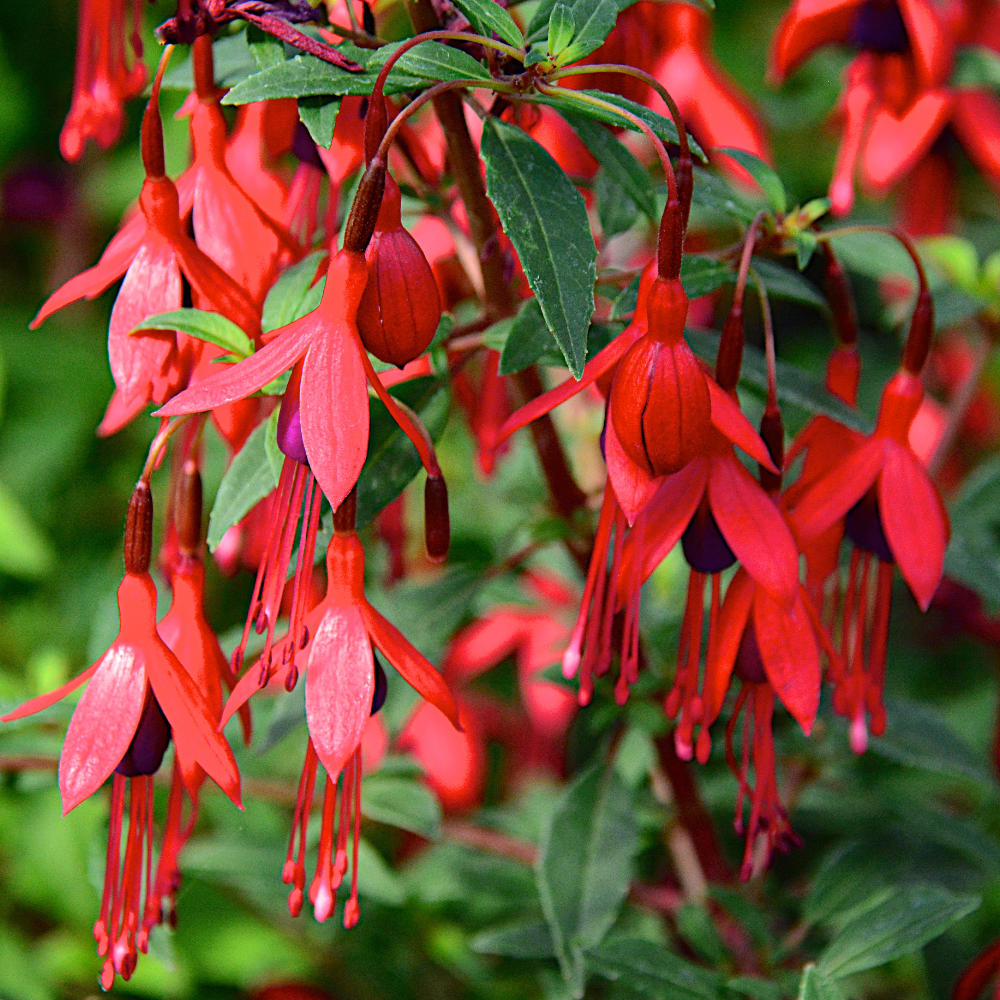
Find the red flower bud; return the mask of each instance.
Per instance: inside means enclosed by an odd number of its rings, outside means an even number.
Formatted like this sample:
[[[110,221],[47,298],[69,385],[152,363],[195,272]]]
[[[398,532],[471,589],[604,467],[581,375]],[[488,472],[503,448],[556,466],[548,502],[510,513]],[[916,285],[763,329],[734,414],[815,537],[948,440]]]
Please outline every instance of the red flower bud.
[[[657,279],[652,285],[646,307],[648,332],[632,346],[619,363],[609,397],[609,412],[621,444],[630,458],[650,475],[659,476],[676,472],[698,455],[705,452],[709,438],[711,407],[706,378],[695,356],[683,338],[687,299],[678,280]]]
[[[374,234],[366,252],[371,274],[358,310],[358,327],[362,341],[367,350],[381,360],[401,367],[421,354],[431,342],[440,320],[441,310],[440,295],[430,266],[418,244],[401,224],[399,187],[387,177],[385,193]]]

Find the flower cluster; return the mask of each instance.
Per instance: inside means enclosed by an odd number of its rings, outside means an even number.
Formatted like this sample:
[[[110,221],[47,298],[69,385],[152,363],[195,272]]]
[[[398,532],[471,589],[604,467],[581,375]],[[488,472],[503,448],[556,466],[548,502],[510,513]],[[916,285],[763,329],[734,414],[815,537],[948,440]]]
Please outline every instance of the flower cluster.
[[[305,685],[305,751],[283,876],[293,916],[309,901],[319,922],[334,914],[338,888],[349,879],[343,925],[357,923],[363,742],[395,670],[422,699],[395,739],[420,760],[446,808],[470,811],[485,795],[488,738],[514,745],[526,770],[564,771],[567,732],[578,709],[609,693],[622,706],[640,685],[669,721],[675,758],[707,764],[719,733],[737,788],[735,827],[744,836],[743,878],[798,841],[782,797],[773,721],[782,710],[809,736],[826,686],[857,754],[889,724],[883,702],[895,571],[925,611],[941,583],[950,522],[916,435],[936,320],[925,264],[906,233],[946,227],[952,194],[942,135],[954,133],[993,185],[1000,179],[1000,115],[994,94],[950,80],[961,48],[995,35],[996,7],[967,0],[793,0],[773,39],[772,76],[780,82],[829,42],[852,48],[839,113],[844,135],[828,191],[834,216],[852,210],[855,177],[876,196],[904,181],[936,198],[907,200],[895,237],[914,264],[902,350],[870,430],[857,406],[861,359],[851,290],[821,203],[791,211],[775,201],[722,238],[708,226],[696,158],[722,169],[711,181],[747,195],[755,177],[767,189],[769,140],[761,118],[712,58],[710,13],[687,2],[635,3],[588,48],[553,14],[547,43],[536,49],[501,5],[483,24],[448,4],[416,4],[416,36],[388,49],[367,5],[345,4],[344,25],[299,1],[185,0],[159,37],[189,48],[191,164],[175,179],[167,175],[160,99],[170,47],[162,58],[142,120],[139,201],[96,264],[52,292],[32,324],[118,283],[107,338],[114,388],[99,434],[152,418],[158,428],[128,510],[118,636],[97,663],[57,691],[31,699],[3,721],[39,712],[86,684],[67,731],[58,774],[64,812],[112,784],[104,895],[95,929],[104,987],[131,975],[153,927],[175,916],[182,850],[194,829],[207,776],[240,807],[240,776],[224,728],[237,715],[249,743],[251,699]],[[414,392],[429,381],[460,403],[484,479],[498,471],[515,432],[530,428],[561,531],[534,540],[493,573],[514,575],[526,603],[485,607],[452,636],[441,673],[366,597],[366,545],[389,549],[392,585],[418,560],[426,571],[449,555],[449,504],[434,422]],[[62,150],[74,160],[88,136],[107,146],[119,133],[123,103],[145,85],[138,38],[141,2],[81,0],[81,58]],[[822,282],[836,340],[812,419],[786,441],[782,382],[763,262],[790,273],[794,257]],[[232,491],[244,490],[212,547],[219,567],[257,573],[241,636],[227,657],[207,617],[201,474],[213,424],[228,454]],[[644,586],[673,552],[687,579],[676,650],[646,641],[640,614]],[[258,71],[234,85],[235,127],[225,115],[213,37],[241,19],[253,24]],[[741,399],[750,282],[760,294],[763,415]],[[598,471],[591,497],[575,482],[553,414],[598,413],[576,445]],[[523,711],[475,690],[476,677],[513,655]],[[595,198],[616,162],[625,200],[650,222],[618,229]],[[424,469],[424,554],[414,554],[398,493]],[[286,45],[307,54],[286,66],[328,75],[258,102],[287,56]],[[534,363],[558,349],[577,375],[547,382]],[[173,744],[166,814],[158,819],[153,785]],[[322,783],[317,859],[306,865],[317,777]],[[580,590],[546,559],[557,548],[580,568]],[[335,126],[316,110],[315,97],[339,98]],[[692,261],[719,279],[693,295]],[[159,530],[152,514],[155,490],[167,498]],[[158,620],[157,589],[170,590],[170,609]],[[154,534],[159,531],[161,585],[153,577]],[[610,334],[583,360],[598,327]],[[584,232],[558,233],[579,214]],[[649,191],[665,179],[665,208]],[[543,672],[561,663],[564,685]]]

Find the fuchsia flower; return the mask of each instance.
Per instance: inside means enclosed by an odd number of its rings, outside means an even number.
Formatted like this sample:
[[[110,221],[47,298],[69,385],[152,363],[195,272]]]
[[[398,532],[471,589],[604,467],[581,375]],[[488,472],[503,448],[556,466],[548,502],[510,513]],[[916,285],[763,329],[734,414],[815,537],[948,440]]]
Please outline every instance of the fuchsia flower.
[[[395,627],[368,603],[364,590],[364,550],[356,533],[335,531],[327,550],[327,593],[306,617],[304,629],[275,645],[271,656],[244,672],[226,706],[223,723],[258,690],[271,680],[289,687],[298,674],[297,660],[305,656],[306,711],[309,739],[283,881],[292,885],[288,906],[293,916],[300,912],[304,896],[307,829],[318,761],[327,772],[317,868],[308,893],[317,920],[324,921],[332,914],[336,892],[346,872],[349,828],[353,830],[352,886],[344,917],[345,927],[354,926],[359,916],[357,897],[357,857],[360,822],[361,739],[368,717],[381,706],[386,691],[372,650],[375,645],[411,686],[460,728],[457,705],[444,679]],[[341,774],[345,777],[337,823],[337,785]]]
[[[921,286],[900,371],[886,384],[874,434],[860,438],[837,462],[813,478],[796,503],[791,516],[797,535],[806,544],[839,523],[854,546],[843,610],[843,667],[834,672],[834,708],[851,720],[851,743],[856,752],[863,752],[867,738],[867,715],[877,736],[885,730],[885,714],[881,699],[886,656],[893,566],[897,566],[922,610],[928,607],[940,581],[949,534],[948,517],[937,490],[910,445],[909,432],[924,395],[920,376],[933,330],[933,312],[928,290]]]
[[[121,132],[124,103],[142,92],[147,80],[146,70],[141,60],[143,50],[141,35],[143,0],[80,0],[79,29],[72,103],[60,135],[60,149],[66,160],[75,161],[81,157],[87,139],[94,139],[101,148],[107,149],[117,141]]]
[[[58,777],[64,815],[93,794],[113,775],[111,822],[101,912],[94,929],[99,955],[105,958],[101,979],[106,989],[111,987],[116,973],[128,979],[134,969],[138,951],[146,951],[148,924],[143,917],[154,912],[158,903],[151,877],[152,811],[152,779],[171,740],[175,745],[182,779],[192,801],[205,773],[240,807],[240,779],[231,750],[218,729],[218,720],[200,687],[158,633],[156,621],[156,587],[149,573],[152,507],[148,484],[141,480],[131,499],[125,542],[126,572],[118,590],[120,632],[104,656],[88,669],[56,691],[31,700],[3,718],[4,723],[44,710],[86,682],[87,686],[70,722],[60,759]],[[120,852],[126,794],[131,798],[124,859]]]
[[[140,214],[127,223],[95,266],[71,279],[49,297],[31,324],[35,328],[56,311],[80,299],[96,297],[124,275],[111,315],[108,345],[110,362],[116,390],[99,431],[112,434],[135,416],[151,401],[160,404],[186,385],[201,350],[201,343],[171,331],[148,331],[132,334],[150,315],[179,308],[183,302],[183,280],[187,281],[195,298],[229,318],[252,337],[259,331],[259,314],[245,293],[220,266],[198,248],[182,228],[179,189],[165,176],[162,128],[158,110],[159,75],[143,121],[142,150],[146,176],[139,200]]]

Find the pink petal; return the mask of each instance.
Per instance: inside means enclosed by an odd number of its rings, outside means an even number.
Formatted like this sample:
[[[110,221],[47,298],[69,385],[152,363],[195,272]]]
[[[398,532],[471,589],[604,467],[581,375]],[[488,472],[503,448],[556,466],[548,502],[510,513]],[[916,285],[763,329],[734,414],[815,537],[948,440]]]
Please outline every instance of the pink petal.
[[[876,192],[884,192],[893,185],[923,157],[944,128],[950,115],[951,99],[944,91],[924,92],[910,107],[901,118],[882,107],[873,115],[863,149],[861,164],[862,177]]]
[[[793,600],[798,584],[798,549],[780,510],[731,452],[727,455],[712,456],[708,481],[708,496],[711,510],[726,541],[748,573],[766,590],[785,605]]]
[[[399,673],[424,699],[437,707],[452,723],[456,729],[461,729],[458,708],[447,684],[435,667],[407,641],[400,631],[370,605],[364,605],[361,611],[373,642]]]
[[[710,376],[706,376],[711,404],[711,419],[714,426],[731,442],[771,472],[777,472],[770,454],[759,435],[742,412],[734,399],[715,382]]]
[[[779,83],[816,49],[829,43],[846,39],[859,0],[798,0],[785,14],[776,31],[771,56],[771,75]]]
[[[936,488],[930,480],[925,469],[912,453],[903,447],[893,446],[887,448],[885,465],[878,483],[879,510],[889,545],[901,572],[921,608],[926,611],[940,582],[949,534],[948,517]]]
[[[846,456],[825,475],[816,479],[790,515],[798,536],[807,544],[843,517],[861,498],[873,484],[884,462],[884,447],[882,438],[870,438]]]
[[[116,642],[99,662],[69,724],[60,758],[58,778],[64,815],[97,790],[121,762],[137,729],[147,691],[147,676],[142,662],[143,650],[131,644]]]
[[[369,417],[367,382],[362,362],[360,342],[345,325],[339,323],[325,327],[312,339],[303,366],[300,393],[300,413],[303,442],[312,472],[331,505],[336,509],[356,483],[367,456]]]
[[[663,477],[652,477],[629,458],[621,444],[614,426],[613,420],[607,419],[605,423],[604,442],[604,450],[609,478],[617,500],[630,526],[634,523],[637,517],[656,492]]]
[[[790,607],[781,607],[764,592],[758,592],[754,601],[753,616],[756,637],[767,677],[776,694],[807,735],[811,730],[818,709],[821,674],[818,649],[810,617],[799,593]]]
[[[240,778],[232,752],[224,737],[217,730],[217,723],[204,696],[175,655],[157,638],[157,643],[146,650],[146,666],[153,692],[171,727],[172,735],[178,754],[188,762],[196,762],[219,786],[236,805],[242,808],[240,793]]]
[[[704,725],[708,726],[717,718],[723,706],[740,645],[747,623],[754,594],[760,591],[744,569],[740,569],[732,579],[721,607],[716,631],[709,638],[703,693],[705,712]]]
[[[306,714],[309,733],[318,756],[328,774],[336,779],[358,746],[371,711],[374,686],[374,660],[366,623],[355,605],[330,605],[312,639],[306,673]]]
[[[1000,102],[994,94],[982,91],[961,91],[954,93],[953,115],[951,125],[970,158],[982,172],[986,173],[995,187],[1000,181]]]
[[[940,14],[929,0],[898,0],[898,5],[905,23],[915,63],[921,74],[920,83],[924,86],[934,86],[944,83],[951,66],[952,47]]]
[[[313,312],[285,327],[278,336],[248,358],[224,369],[217,374],[180,393],[153,414],[162,417],[207,411],[221,405],[245,398],[263,387],[289,369],[305,352],[316,329],[316,314]]]
[[[466,680],[475,677],[513,653],[525,641],[533,626],[533,619],[527,609],[519,612],[506,609],[497,611],[488,617],[473,623],[461,631],[450,644],[443,668],[443,673]]]

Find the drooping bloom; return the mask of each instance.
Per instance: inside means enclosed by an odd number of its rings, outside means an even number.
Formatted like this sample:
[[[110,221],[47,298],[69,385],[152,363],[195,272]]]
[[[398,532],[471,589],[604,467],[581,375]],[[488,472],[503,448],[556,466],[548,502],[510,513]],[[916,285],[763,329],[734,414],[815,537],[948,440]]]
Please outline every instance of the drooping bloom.
[[[105,960],[101,976],[103,986],[110,989],[116,973],[128,979],[134,970],[138,952],[147,950],[148,923],[143,919],[155,910],[151,849],[153,833],[152,779],[171,740],[184,767],[181,775],[193,800],[205,772],[240,806],[240,779],[231,750],[217,729],[218,721],[202,691],[158,633],[156,621],[156,587],[149,573],[152,507],[148,484],[140,481],[130,503],[125,546],[126,572],[118,590],[120,632],[106,653],[87,670],[54,692],[31,700],[3,718],[7,722],[40,712],[85,683],[86,688],[71,718],[60,759],[58,777],[64,815],[94,793],[112,776],[112,807],[101,914],[93,929],[99,953]],[[126,798],[130,799],[124,857],[121,848]]]
[[[307,831],[318,763],[326,772],[322,822],[316,871],[307,893],[317,920],[325,921],[333,911],[336,891],[348,869],[347,847],[350,833],[353,845],[351,893],[344,912],[344,926],[354,926],[359,916],[357,897],[357,858],[360,822],[361,740],[367,719],[385,700],[385,683],[372,651],[375,646],[408,683],[459,727],[457,706],[443,677],[392,624],[370,605],[364,593],[364,550],[356,533],[335,531],[326,553],[327,593],[305,618],[304,630],[275,645],[269,657],[250,667],[239,681],[225,709],[224,722],[262,686],[271,681],[289,686],[304,659],[306,716],[309,738],[283,880],[292,886],[289,898],[290,913],[297,915],[304,901]],[[339,811],[337,786],[343,774]]]
[[[66,160],[75,161],[81,157],[86,140],[93,138],[103,150],[113,145],[121,133],[125,102],[142,92],[147,80],[146,70],[141,60],[143,48],[141,34],[143,0],[81,0],[78,18],[79,27],[72,104],[60,134],[60,149]]]
[[[124,275],[111,315],[108,345],[109,357],[116,388],[100,430],[107,435],[121,428],[150,402],[162,403],[186,384],[201,351],[201,342],[171,331],[144,330],[139,335],[132,332],[151,315],[176,309],[182,306],[185,280],[198,301],[232,320],[252,338],[259,329],[259,315],[247,295],[220,266],[199,249],[182,228],[179,190],[165,174],[162,128],[158,109],[159,76],[143,121],[142,150],[146,176],[139,199],[140,213],[126,224],[95,266],[71,279],[49,297],[31,324],[35,328],[54,312],[82,298],[94,298]]]

